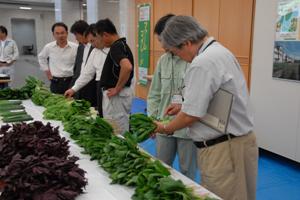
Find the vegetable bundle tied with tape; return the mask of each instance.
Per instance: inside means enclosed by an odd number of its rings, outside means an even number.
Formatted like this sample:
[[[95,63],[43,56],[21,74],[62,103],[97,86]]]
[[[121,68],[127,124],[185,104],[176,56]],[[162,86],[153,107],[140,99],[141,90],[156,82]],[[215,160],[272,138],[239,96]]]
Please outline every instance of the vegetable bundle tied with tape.
[[[130,131],[132,135],[132,138],[138,143],[142,142],[148,139],[157,127],[152,118],[151,118],[146,115],[141,113],[137,113],[130,116]]]
[[[24,109],[25,108],[21,105],[22,101],[18,100],[0,100],[0,122],[9,123],[14,122],[29,121],[33,119],[30,115],[28,115]]]

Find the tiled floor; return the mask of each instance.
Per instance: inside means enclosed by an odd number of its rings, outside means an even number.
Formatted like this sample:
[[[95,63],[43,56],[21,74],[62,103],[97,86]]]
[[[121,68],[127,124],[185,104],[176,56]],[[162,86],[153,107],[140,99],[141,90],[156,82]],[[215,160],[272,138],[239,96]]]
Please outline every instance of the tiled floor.
[[[300,164],[281,157],[269,152],[260,149],[259,166],[258,171],[257,194],[257,200],[280,200],[284,199],[293,200],[300,200]],[[133,103],[132,109],[132,113],[141,112],[145,112],[146,104],[144,100],[136,98]],[[142,147],[153,155],[155,155],[155,140],[150,139],[141,144]],[[173,167],[178,170],[178,160],[176,157]],[[200,183],[199,173],[196,178],[196,182]]]
[[[30,75],[36,77],[41,80],[45,82],[48,86],[49,85],[49,81],[47,79],[45,74],[40,70],[38,62],[36,56],[33,56],[29,55],[31,56],[20,56],[15,65],[15,68],[14,79],[12,83],[12,87],[19,87],[23,86],[25,82],[25,78]]]

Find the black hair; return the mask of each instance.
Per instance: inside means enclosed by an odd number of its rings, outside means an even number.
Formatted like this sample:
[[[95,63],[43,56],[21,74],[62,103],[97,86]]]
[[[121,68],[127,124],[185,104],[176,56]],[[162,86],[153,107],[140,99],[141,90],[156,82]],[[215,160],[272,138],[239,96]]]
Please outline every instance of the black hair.
[[[105,19],[99,20],[96,24],[96,29],[98,34],[102,35],[105,32],[111,34],[117,34],[117,31],[115,26],[111,20],[107,18]]]
[[[70,31],[70,32],[74,34],[78,33],[79,34],[84,35],[85,32],[89,26],[87,22],[83,20],[79,20],[77,21],[71,26]]]
[[[7,31],[6,27],[5,27],[1,25],[0,28],[0,32],[5,33],[3,34],[7,35]]]
[[[89,25],[84,34],[86,36],[89,34],[93,34],[91,35],[96,36],[96,31],[97,33],[96,29],[96,25],[97,24],[93,23]]]
[[[62,22],[58,22],[54,24],[53,25],[51,29],[53,34],[54,32],[55,27],[61,26],[59,27],[64,27],[67,32],[68,32],[68,28],[66,24]]]
[[[172,14],[168,14],[164,16],[159,19],[156,24],[154,29],[154,33],[158,35],[160,35],[163,31],[168,20],[176,15]]]

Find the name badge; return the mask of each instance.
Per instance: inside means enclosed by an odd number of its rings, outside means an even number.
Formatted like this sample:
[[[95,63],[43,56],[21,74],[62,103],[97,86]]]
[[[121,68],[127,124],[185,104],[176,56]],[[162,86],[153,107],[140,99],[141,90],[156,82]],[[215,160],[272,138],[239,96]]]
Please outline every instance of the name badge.
[[[171,102],[173,104],[182,104],[183,100],[182,95],[173,95]]]

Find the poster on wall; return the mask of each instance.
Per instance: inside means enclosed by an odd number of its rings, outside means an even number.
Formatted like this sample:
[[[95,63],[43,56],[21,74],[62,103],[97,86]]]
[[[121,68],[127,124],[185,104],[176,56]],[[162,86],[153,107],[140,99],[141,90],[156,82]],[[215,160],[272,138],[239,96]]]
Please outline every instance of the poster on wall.
[[[276,32],[274,48],[273,65],[273,77],[276,78],[283,79],[300,81],[300,0],[279,0],[278,5],[276,25]]]
[[[139,83],[143,85],[147,85],[147,81],[146,77],[148,73],[148,69],[150,64],[150,4],[141,4],[143,5],[139,5],[138,10],[139,15],[138,28],[138,71]]]

